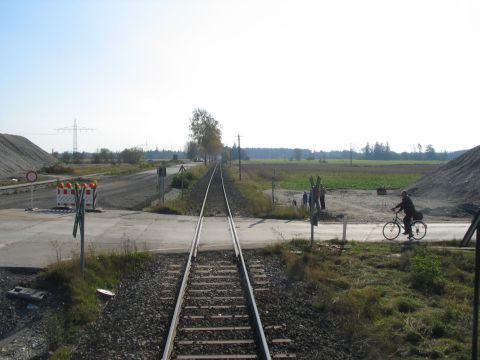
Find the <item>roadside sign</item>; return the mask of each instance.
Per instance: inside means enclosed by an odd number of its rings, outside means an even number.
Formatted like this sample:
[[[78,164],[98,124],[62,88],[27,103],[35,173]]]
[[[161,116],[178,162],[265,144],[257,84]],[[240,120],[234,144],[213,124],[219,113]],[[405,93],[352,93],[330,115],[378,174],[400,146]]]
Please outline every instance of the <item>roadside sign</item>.
[[[166,167],[161,167],[157,168],[157,176],[162,177],[166,177]]]
[[[36,181],[37,179],[37,175],[36,171],[28,171],[26,174],[26,178],[28,182],[32,182],[31,183]]]
[[[26,174],[26,180],[31,183],[30,190],[30,207],[24,210],[31,211],[35,210],[33,206],[33,193],[34,187],[33,183],[37,181],[37,175],[36,171],[35,171],[31,170],[33,171],[28,171]]]

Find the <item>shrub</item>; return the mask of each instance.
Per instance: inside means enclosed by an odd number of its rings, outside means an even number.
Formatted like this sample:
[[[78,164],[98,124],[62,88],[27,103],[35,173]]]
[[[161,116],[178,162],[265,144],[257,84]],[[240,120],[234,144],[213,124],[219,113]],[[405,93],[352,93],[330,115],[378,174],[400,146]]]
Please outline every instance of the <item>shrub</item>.
[[[423,255],[416,255],[410,259],[410,281],[413,288],[422,292],[433,292],[438,294],[442,293],[444,284],[441,274],[441,263],[439,258],[434,255]]]
[[[62,346],[56,350],[52,355],[50,358],[50,360],[66,360],[70,359],[72,353],[72,349],[70,347],[66,346]]]
[[[399,312],[404,313],[414,312],[419,306],[419,303],[414,298],[408,297],[401,297],[397,302],[397,308]]]
[[[75,170],[70,167],[66,166],[62,163],[61,162],[57,162],[56,164],[46,167],[42,168],[42,171],[48,174],[73,174]]]
[[[172,187],[179,189],[183,188],[182,187],[182,185],[184,189],[188,189],[195,179],[194,173],[190,172],[184,172],[174,175],[174,176],[171,183]]]

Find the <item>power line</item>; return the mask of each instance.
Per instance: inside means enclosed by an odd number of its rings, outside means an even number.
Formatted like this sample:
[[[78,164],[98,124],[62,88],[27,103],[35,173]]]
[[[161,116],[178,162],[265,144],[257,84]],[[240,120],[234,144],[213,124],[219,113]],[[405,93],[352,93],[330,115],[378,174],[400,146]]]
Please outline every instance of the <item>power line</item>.
[[[96,129],[90,128],[79,128],[77,125],[77,121],[75,118],[74,121],[73,127],[69,127],[59,128],[55,129],[58,131],[62,131],[73,132],[73,153],[79,152],[78,151],[78,138],[77,133],[80,131],[93,131]]]

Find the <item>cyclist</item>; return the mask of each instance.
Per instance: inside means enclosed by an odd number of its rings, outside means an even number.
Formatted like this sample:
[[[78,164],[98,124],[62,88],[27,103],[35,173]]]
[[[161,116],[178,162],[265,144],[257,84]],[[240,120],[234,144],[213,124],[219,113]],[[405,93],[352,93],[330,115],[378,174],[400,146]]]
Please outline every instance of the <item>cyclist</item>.
[[[415,209],[414,205],[412,201],[404,189],[401,193],[402,201],[396,206],[390,209],[394,212],[398,207],[399,211],[403,210],[405,212],[405,216],[403,220],[405,230],[404,235],[408,235],[409,239],[413,237],[411,225],[412,220],[415,213]]]

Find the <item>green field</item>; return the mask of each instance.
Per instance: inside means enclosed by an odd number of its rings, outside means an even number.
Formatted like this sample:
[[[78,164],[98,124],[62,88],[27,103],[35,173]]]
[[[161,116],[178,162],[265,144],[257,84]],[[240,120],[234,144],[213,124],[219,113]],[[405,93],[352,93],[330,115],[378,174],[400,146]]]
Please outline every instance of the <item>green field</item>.
[[[242,171],[246,179],[255,183],[261,188],[266,189],[271,188],[273,180],[277,188],[296,190],[309,190],[311,176],[315,181],[318,175],[324,184],[328,189],[356,189],[371,190],[381,187],[389,189],[397,189],[407,187],[438,168],[441,163],[432,161],[354,161],[353,165],[344,160],[340,160],[325,162],[311,161],[261,160],[242,161]],[[233,172],[238,171],[237,166],[232,166]]]
[[[350,165],[350,160],[344,159],[330,159],[326,161],[312,160],[298,160],[276,159],[257,159],[253,160],[242,160],[242,164],[248,165],[249,164],[293,164],[308,165],[315,166],[319,164],[349,165]],[[353,166],[363,166],[396,165],[438,165],[443,164],[446,162],[435,160],[367,160],[353,160],[352,163]]]

